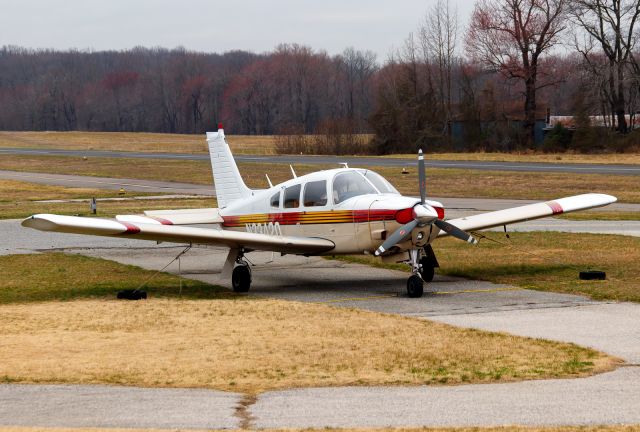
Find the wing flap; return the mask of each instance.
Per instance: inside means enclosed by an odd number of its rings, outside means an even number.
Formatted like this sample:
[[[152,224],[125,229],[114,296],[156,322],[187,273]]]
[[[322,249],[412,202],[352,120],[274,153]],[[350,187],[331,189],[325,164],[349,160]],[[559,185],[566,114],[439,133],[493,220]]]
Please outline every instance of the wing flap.
[[[26,219],[22,222],[22,226],[44,231],[103,236],[125,236],[129,238],[166,242],[200,244],[226,246],[232,248],[242,248],[296,254],[315,254],[329,251],[335,247],[332,241],[320,238],[280,236],[205,228],[156,224],[135,223],[103,219],[45,214],[39,214]]]
[[[456,219],[448,220],[448,222],[465,231],[471,231],[484,229],[542,218],[570,212],[600,207],[610,204],[618,200],[612,195],[590,193],[543,202],[465,217]],[[444,236],[448,234],[444,232],[440,232],[439,236]]]

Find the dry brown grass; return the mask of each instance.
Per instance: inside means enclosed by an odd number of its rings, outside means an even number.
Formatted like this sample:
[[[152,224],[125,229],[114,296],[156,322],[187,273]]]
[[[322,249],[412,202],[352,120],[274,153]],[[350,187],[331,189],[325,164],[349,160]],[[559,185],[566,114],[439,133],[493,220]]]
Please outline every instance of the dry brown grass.
[[[0,218],[21,218],[38,213],[52,213],[90,216],[90,207],[88,201],[91,197],[102,198],[118,197],[118,191],[98,189],[73,188],[43,185],[26,182],[9,180],[0,180]],[[190,199],[174,199],[136,200],[131,198],[148,195],[147,193],[129,193],[126,201],[98,201],[98,216],[106,217],[129,213],[138,214],[145,210],[173,209],[184,208],[204,208],[217,206],[215,198]],[[86,202],[72,202],[58,203],[36,202],[42,200],[69,200],[71,199],[86,199]]]
[[[25,303],[48,301],[67,301],[79,299],[113,299],[118,291],[139,288],[144,285],[144,289],[153,297],[171,298],[178,297],[193,299],[238,298],[229,290],[199,281],[187,279],[182,280],[177,276],[166,273],[158,273],[135,266],[125,265],[108,260],[78,255],[58,253],[44,253],[40,254],[0,255],[0,304]]]
[[[594,220],[617,221],[640,221],[640,211],[624,212],[626,211],[583,211],[572,213],[564,214],[560,216],[561,219],[574,220]]]
[[[318,305],[272,300],[154,300],[127,302],[91,300],[59,303],[22,304],[0,306],[0,351],[7,354],[0,363],[0,376],[4,382],[106,383],[146,386],[177,387],[202,387],[253,393],[274,389],[315,386],[449,384],[473,382],[491,382],[585,375],[612,369],[616,361],[604,354],[573,345],[459,328],[417,319]]]
[[[207,148],[204,134],[183,135],[179,134],[117,132],[7,132],[0,132],[0,147],[15,148],[41,148],[83,150],[101,150],[180,153],[207,153]],[[550,154],[530,152],[500,153],[441,153],[429,154],[426,158],[434,160],[462,160],[485,161],[526,162],[569,163],[640,164],[640,153],[621,154],[616,153],[587,155],[579,154]],[[228,135],[227,140],[234,152],[240,154],[275,154],[275,136]],[[385,156],[396,158],[415,158],[415,154]]]
[[[619,201],[636,203],[640,202],[640,187],[638,187],[638,179],[634,176],[613,176],[594,174],[581,174],[533,173],[443,169],[428,169],[427,174],[427,194],[435,196],[452,197],[499,198],[526,199],[537,199],[544,200],[590,192],[606,193],[618,197]],[[373,169],[391,181],[403,194],[418,195],[417,173],[414,169],[407,175],[402,175],[399,168],[374,167]]]
[[[600,164],[640,164],[640,153],[618,153],[596,154],[554,153],[521,152],[507,153],[488,153],[482,152],[472,153],[466,152],[464,153],[430,153],[425,155],[425,159],[430,160],[451,160],[474,161],[511,162],[546,163],[577,163]],[[386,156],[393,158],[415,158],[415,154]]]
[[[143,200],[109,201],[98,201],[97,206],[97,212],[96,217],[111,217],[124,214],[141,214],[146,210],[158,210],[204,208],[212,208],[217,206],[217,201],[213,197],[198,199],[165,199]],[[46,203],[36,202],[10,202],[6,203],[0,202],[0,219],[11,219],[24,218],[34,214],[39,214],[43,213],[88,216],[94,216],[90,211],[89,202]]]
[[[13,148],[28,148],[51,149],[132,151],[139,152],[196,153],[208,153],[205,134],[191,135],[152,133],[106,132],[75,132],[0,132],[0,147]],[[259,136],[234,135],[227,137],[227,141],[234,152],[240,154],[275,154],[275,144],[273,136]]]
[[[446,169],[428,169],[427,174],[427,190],[430,195],[449,197],[504,198],[525,199],[548,199],[588,192],[598,192],[616,195],[621,202],[640,203],[640,190],[636,176],[616,176],[592,174],[536,173]],[[172,181],[202,184],[212,184],[210,163],[206,161],[162,160],[139,159],[133,164],[127,159],[94,158],[84,162],[81,158],[38,156],[4,156],[0,161],[0,169],[65,174]],[[264,174],[268,173],[274,184],[292,178],[287,164],[240,163],[239,168],[249,186],[255,188],[266,188],[267,184]],[[390,181],[404,194],[416,195],[418,182],[415,168],[407,175],[402,175],[399,167],[372,167]],[[300,175],[318,170],[337,167],[333,165],[295,165],[296,172]]]
[[[4,180],[0,179],[0,203],[42,200],[71,199],[78,199],[95,197],[99,198],[118,197],[118,191],[86,188],[72,188],[60,186],[53,186],[31,183],[22,181]],[[147,194],[141,193],[136,195],[142,196]]]
[[[640,302],[640,274],[637,269],[640,258],[640,238],[623,236],[587,234],[551,233],[536,232],[532,233],[510,233],[511,241],[498,233],[482,233],[508,245],[504,246],[488,241],[481,241],[479,248],[471,248],[452,239],[440,239],[434,246],[443,270],[449,274],[547,291],[562,292],[573,294],[584,294],[595,299]],[[607,272],[607,281],[583,281],[578,278],[578,271],[596,269]]]
[[[171,181],[204,184],[213,184],[210,162],[206,161],[165,160],[153,159],[137,159],[133,160],[122,158],[89,158],[85,161],[81,158],[69,157],[35,156],[19,156],[3,155],[0,159],[0,169],[32,172],[62,174],[69,174],[104,177],[145,179],[152,180]]]

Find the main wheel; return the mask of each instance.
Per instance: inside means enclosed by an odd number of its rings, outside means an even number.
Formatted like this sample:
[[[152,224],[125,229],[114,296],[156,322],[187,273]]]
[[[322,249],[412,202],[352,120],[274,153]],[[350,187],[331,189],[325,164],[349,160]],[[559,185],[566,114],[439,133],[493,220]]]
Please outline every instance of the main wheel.
[[[232,287],[235,293],[245,293],[249,291],[251,283],[251,273],[249,267],[245,265],[240,265],[235,267],[232,273]]]
[[[433,264],[432,260],[426,257],[422,257],[420,261],[421,267],[420,271],[423,281],[427,282],[431,282],[434,277],[435,268]]]
[[[408,297],[413,298],[420,298],[423,294],[423,280],[417,275],[412,275],[407,282],[407,291]]]

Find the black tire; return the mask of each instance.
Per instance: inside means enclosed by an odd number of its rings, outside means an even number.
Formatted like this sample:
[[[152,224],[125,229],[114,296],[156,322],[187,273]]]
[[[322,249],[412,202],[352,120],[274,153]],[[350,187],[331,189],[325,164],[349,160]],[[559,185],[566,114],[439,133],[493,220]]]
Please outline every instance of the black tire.
[[[251,283],[251,273],[249,267],[245,265],[241,265],[234,268],[232,275],[232,287],[235,293],[245,293],[249,291]]]
[[[407,281],[407,291],[408,297],[413,298],[417,298],[422,297],[424,291],[423,288],[423,280],[417,275],[412,275]]]
[[[434,277],[435,268],[433,264],[432,260],[426,257],[422,257],[420,261],[421,267],[421,271],[420,271],[423,281],[427,282],[431,282]]]
[[[591,270],[589,271],[581,271],[579,274],[579,278],[582,280],[606,280],[606,273],[602,271]]]
[[[117,294],[117,299],[130,300],[136,300],[147,299],[147,295],[146,291],[130,290],[122,290],[124,291],[119,291]]]

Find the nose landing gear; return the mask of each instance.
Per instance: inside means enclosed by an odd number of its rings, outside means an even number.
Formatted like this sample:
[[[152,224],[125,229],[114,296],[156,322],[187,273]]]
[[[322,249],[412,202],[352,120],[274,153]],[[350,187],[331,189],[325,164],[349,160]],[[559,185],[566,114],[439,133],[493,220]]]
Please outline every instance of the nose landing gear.
[[[421,249],[413,249],[409,250],[409,256],[410,258],[408,264],[411,266],[413,275],[407,280],[407,295],[411,298],[418,298],[422,296],[424,292],[424,282],[431,282],[434,276],[435,268],[439,266],[434,253],[430,245],[426,245],[423,250]]]

